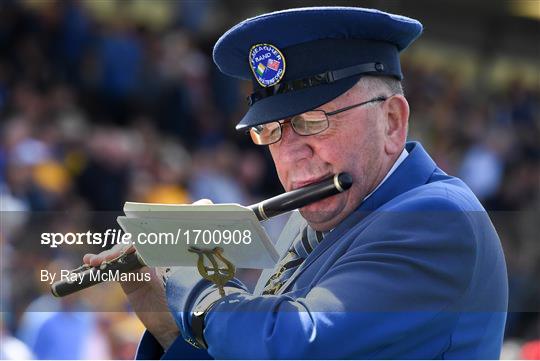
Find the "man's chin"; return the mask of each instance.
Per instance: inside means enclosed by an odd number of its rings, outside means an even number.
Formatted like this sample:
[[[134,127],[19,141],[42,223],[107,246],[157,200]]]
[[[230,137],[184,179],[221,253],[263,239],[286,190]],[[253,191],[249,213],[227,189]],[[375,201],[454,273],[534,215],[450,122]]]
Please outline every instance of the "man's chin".
[[[300,210],[301,215],[307,220],[311,227],[318,231],[326,231],[334,228],[341,220],[340,214],[344,210],[345,204],[342,205],[334,200],[326,199],[302,208]]]

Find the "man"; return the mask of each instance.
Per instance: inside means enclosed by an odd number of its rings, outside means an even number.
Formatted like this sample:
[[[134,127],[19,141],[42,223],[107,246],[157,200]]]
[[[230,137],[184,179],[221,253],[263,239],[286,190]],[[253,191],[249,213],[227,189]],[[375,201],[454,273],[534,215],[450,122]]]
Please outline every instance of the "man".
[[[307,206],[292,216],[277,244],[284,257],[275,270],[263,273],[253,295],[237,280],[229,282],[224,299],[212,284],[185,270],[176,271],[166,282],[166,301],[158,282],[142,285],[124,285],[124,289],[148,330],[139,347],[138,358],[243,358],[258,359],[281,358],[384,358],[498,358],[503,336],[507,298],[506,270],[499,239],[482,206],[464,183],[438,169],[419,143],[406,143],[409,109],[401,87],[399,53],[420,35],[423,26],[416,20],[367,9],[351,8],[304,8],[265,14],[242,22],[223,35],[214,48],[214,60],[223,73],[253,81],[254,93],[249,97],[250,109],[236,128],[249,131],[254,143],[269,146],[282,186],[288,191],[317,181],[333,173],[350,172],[354,182],[350,190]],[[116,253],[85,257],[85,262],[96,265]]]

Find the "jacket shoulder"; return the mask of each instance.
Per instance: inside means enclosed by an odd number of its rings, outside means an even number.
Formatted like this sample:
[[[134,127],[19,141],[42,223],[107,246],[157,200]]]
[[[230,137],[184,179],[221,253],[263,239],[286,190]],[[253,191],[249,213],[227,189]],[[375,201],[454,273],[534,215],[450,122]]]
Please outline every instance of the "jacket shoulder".
[[[465,183],[458,178],[447,176],[444,178],[427,183],[401,194],[393,199],[384,206],[385,209],[399,211],[446,211],[469,212],[485,212],[485,210],[477,198]]]

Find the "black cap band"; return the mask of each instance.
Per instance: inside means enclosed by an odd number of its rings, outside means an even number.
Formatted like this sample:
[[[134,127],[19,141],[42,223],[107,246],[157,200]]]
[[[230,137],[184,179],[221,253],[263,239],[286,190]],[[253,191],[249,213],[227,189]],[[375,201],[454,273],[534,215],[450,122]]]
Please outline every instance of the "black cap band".
[[[363,74],[377,74],[385,71],[384,64],[376,62],[378,63],[369,63],[361,64],[337,70],[329,71],[311,76],[282,83],[269,87],[258,90],[247,97],[248,106],[251,106],[258,101],[267,97],[275,95],[303,89],[324,84],[329,84],[342,79]]]

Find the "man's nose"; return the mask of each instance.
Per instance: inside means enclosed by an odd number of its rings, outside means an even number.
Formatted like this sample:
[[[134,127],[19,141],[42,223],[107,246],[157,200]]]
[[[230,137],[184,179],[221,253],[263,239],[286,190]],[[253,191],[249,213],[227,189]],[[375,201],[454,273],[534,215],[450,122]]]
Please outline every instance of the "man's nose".
[[[285,122],[287,123],[282,124],[282,136],[279,144],[284,158],[289,161],[296,161],[301,159],[310,157],[312,155],[313,151],[309,144],[309,136],[302,136],[297,134],[294,130],[290,122]]]

